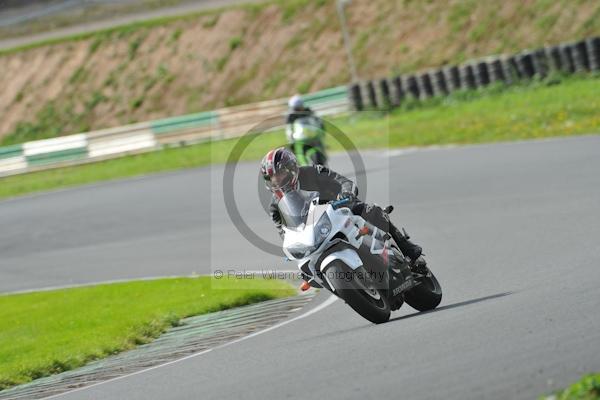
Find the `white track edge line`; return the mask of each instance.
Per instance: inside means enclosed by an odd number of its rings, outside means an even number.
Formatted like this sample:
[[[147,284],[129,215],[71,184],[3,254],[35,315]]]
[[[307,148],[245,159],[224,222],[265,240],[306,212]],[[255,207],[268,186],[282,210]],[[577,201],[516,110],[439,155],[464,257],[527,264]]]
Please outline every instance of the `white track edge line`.
[[[143,281],[149,281],[165,279],[192,278],[205,277],[210,277],[214,276],[214,271],[210,273],[185,275],[174,275],[154,276],[138,278],[126,278],[91,282],[87,283],[78,283],[44,287],[38,288],[26,289],[4,292],[0,292],[0,296],[7,295],[24,294],[67,289],[88,287],[111,284],[136,282]],[[235,272],[257,275],[263,275],[268,277],[279,274],[294,274],[299,273],[299,270],[291,270],[266,269],[264,270],[259,270],[237,271]]]
[[[296,317],[281,322],[272,326],[248,335],[203,351],[175,360],[137,371],[132,373],[78,388],[73,390],[42,398],[45,400],[58,398],[70,394],[85,390],[108,383],[127,378],[160,368],[203,355],[212,351],[226,347],[274,330],[296,321],[303,319],[324,309],[332,304],[337,300],[336,296],[332,295],[322,303],[310,310]]]
[[[505,146],[542,143],[552,143],[597,137],[599,133],[585,133],[571,136],[556,136],[510,140],[494,142],[468,143],[452,143],[432,145],[416,146],[389,148],[381,154],[384,157],[393,158],[415,153],[420,153],[434,151],[455,150],[466,149],[466,150],[499,146]],[[364,149],[367,151],[373,150],[371,149]]]

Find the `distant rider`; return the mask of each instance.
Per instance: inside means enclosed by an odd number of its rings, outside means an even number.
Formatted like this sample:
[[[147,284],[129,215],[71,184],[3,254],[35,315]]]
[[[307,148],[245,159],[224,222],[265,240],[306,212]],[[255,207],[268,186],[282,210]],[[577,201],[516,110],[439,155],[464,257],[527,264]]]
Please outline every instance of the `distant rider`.
[[[293,124],[296,119],[307,116],[312,116],[318,118],[312,109],[305,105],[304,101],[300,95],[294,95],[289,99],[288,104],[289,111],[286,120],[286,124],[289,126]]]
[[[278,202],[286,192],[294,190],[318,191],[320,201],[326,202],[346,198],[350,200],[348,206],[355,215],[359,215],[375,226],[390,234],[403,254],[410,259],[413,268],[423,268],[426,264],[421,256],[422,248],[409,240],[390,220],[388,214],[378,206],[365,203],[357,198],[358,190],[353,181],[321,165],[299,167],[295,155],[286,148],[281,147],[268,152],[261,162],[261,172],[267,187],[274,194],[270,206],[270,215],[279,233],[283,237],[282,220],[278,206]]]
[[[306,106],[303,99],[300,95],[295,95],[289,99],[288,104],[289,109],[286,119],[286,136],[292,150],[298,159],[301,165],[326,164],[326,158],[322,139],[325,132],[325,127],[323,122],[314,112],[310,107]],[[318,133],[315,137],[298,139],[294,133],[295,126],[294,123],[298,120],[306,117],[310,118]]]

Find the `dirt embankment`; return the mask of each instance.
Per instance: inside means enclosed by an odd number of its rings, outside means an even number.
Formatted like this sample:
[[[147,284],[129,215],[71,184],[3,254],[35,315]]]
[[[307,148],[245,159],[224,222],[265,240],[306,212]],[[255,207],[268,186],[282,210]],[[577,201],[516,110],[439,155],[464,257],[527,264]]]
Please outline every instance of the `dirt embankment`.
[[[348,82],[349,78],[334,0],[286,0],[268,5],[239,7],[151,26],[142,25],[101,33],[85,39],[55,44],[0,56],[0,137],[7,136],[4,143],[72,133],[288,95],[320,89]],[[600,34],[600,3],[596,0],[467,0],[354,0],[347,9],[355,56],[361,77],[367,78],[459,61],[472,57],[504,52]]]

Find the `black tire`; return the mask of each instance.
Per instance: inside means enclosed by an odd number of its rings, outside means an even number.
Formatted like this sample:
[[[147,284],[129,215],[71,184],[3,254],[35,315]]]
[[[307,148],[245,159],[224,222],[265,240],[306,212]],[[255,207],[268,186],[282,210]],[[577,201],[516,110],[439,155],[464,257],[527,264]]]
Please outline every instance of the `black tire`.
[[[404,297],[405,302],[413,308],[419,311],[426,311],[434,309],[439,305],[442,299],[442,289],[434,274],[429,269],[428,272],[423,278],[420,278],[421,284],[405,292]]]
[[[366,272],[362,266],[354,271],[340,260],[336,260],[327,266],[325,273],[327,276],[327,280],[333,287],[337,295],[341,298],[353,309],[364,318],[376,324],[387,322],[390,318],[391,308],[385,292],[369,282]]]

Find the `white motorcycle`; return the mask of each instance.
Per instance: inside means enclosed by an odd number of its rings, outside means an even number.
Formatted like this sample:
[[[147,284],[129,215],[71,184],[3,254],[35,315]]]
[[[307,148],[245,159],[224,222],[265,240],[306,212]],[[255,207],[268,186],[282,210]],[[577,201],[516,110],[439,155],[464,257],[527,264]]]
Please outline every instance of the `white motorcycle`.
[[[286,193],[280,200],[278,204],[283,222],[284,237],[283,250],[287,257],[296,261],[303,277],[311,286],[326,289],[342,299],[359,314],[373,323],[382,323],[389,320],[391,311],[399,309],[404,302],[419,311],[432,310],[440,304],[442,296],[441,286],[431,271],[426,267],[418,273],[411,270],[409,262],[392,242],[389,234],[372,225],[359,216],[354,215],[349,208],[345,207],[347,199],[321,204],[319,200],[319,193],[299,190]]]

